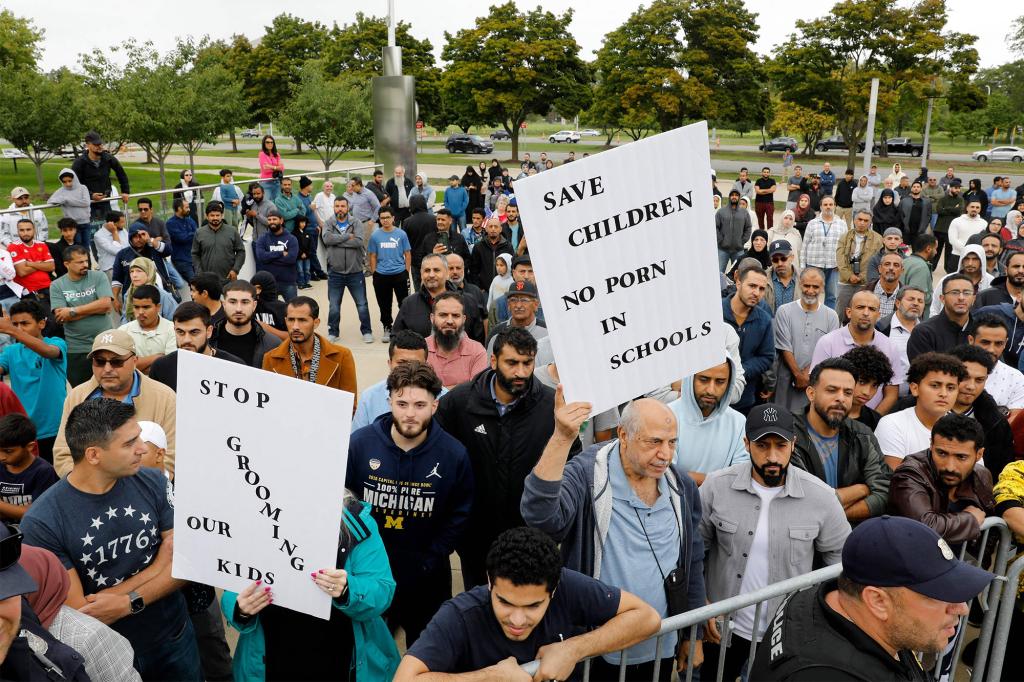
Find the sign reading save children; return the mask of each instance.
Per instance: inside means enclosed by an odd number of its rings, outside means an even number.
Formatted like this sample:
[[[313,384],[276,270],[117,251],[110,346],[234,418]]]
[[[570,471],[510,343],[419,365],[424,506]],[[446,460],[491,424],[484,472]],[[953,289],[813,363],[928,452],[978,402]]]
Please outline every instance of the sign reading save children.
[[[352,394],[191,352],[179,352],[177,406],[178,434],[175,479],[175,530],[172,576],[238,592],[259,579],[274,591],[274,604],[326,619],[330,616],[330,597],[312,582],[311,572],[336,566],[350,426],[354,398]],[[329,424],[331,428],[295,429],[297,423]]]
[[[723,361],[725,352],[706,122],[701,122],[620,147],[516,181],[516,195],[526,232],[544,314],[566,400],[591,402],[595,414]]]

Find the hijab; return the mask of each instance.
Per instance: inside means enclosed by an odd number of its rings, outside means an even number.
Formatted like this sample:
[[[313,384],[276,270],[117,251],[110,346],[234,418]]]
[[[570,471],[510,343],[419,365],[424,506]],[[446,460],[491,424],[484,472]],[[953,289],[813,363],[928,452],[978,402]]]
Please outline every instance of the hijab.
[[[813,207],[810,202],[810,195],[806,193],[800,194],[800,196],[794,210],[794,214],[796,222],[804,223],[810,221],[815,217],[815,213]],[[799,202],[806,198],[808,202],[806,209],[802,209]]]
[[[129,282],[131,269],[141,269],[146,273],[147,278],[145,283],[156,286],[160,288],[157,284],[157,277],[156,264],[149,258],[140,256],[131,261],[129,265]],[[124,317],[129,322],[134,320],[133,303],[133,296],[136,286],[133,282],[128,288],[125,294],[124,305]]]
[[[461,179],[461,185],[468,188],[474,185],[480,185],[481,179],[475,168],[471,165],[466,165],[466,171]]]
[[[1018,222],[1018,219],[1024,218],[1024,214],[1017,210],[1011,210],[1007,213],[1004,225],[1008,229],[1014,234],[1014,238],[1018,237],[1021,226],[1024,226],[1024,222]]]
[[[23,544],[19,563],[38,585],[38,591],[26,595],[28,602],[44,627],[49,629],[67,597],[70,587],[70,578],[68,572],[54,553],[45,549]]]
[[[502,260],[506,263],[506,274],[502,276],[496,273],[490,285],[488,297],[486,306],[487,305],[488,310],[495,301],[507,292],[512,282],[511,266],[512,256],[503,252],[496,257]]]
[[[768,250],[769,242],[767,231],[760,229],[752,231],[751,238],[751,245],[746,252],[745,257],[756,259],[760,263],[763,268],[767,269],[770,263]],[[758,237],[762,237],[765,241],[764,249],[760,251],[756,251],[754,245],[753,240]]]
[[[899,225],[898,209],[895,203],[895,192],[891,189],[886,188],[882,190],[877,201],[872,210],[872,221],[875,226],[889,227]],[[892,200],[892,204],[886,205],[882,200],[888,195]]]

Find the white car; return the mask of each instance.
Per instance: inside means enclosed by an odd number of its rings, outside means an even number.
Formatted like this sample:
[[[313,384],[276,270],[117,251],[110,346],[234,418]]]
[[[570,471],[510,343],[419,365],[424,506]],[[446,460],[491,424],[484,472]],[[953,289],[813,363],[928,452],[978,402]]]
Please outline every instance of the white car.
[[[1024,161],[1024,148],[1011,146],[1003,146],[972,153],[972,159],[980,162],[993,161],[1010,161],[1017,163]]]
[[[599,136],[602,134],[598,131],[593,129],[585,129],[579,131],[580,136]]]
[[[549,136],[549,143],[560,143],[564,142],[569,143],[577,143],[580,139],[580,135],[578,132],[570,130],[562,130]]]

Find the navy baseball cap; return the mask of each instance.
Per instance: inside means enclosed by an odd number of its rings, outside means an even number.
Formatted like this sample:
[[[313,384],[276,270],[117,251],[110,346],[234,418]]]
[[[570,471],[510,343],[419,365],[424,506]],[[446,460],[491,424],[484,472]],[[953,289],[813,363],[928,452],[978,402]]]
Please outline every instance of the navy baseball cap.
[[[769,257],[779,254],[788,255],[792,252],[792,244],[787,240],[782,239],[771,242],[769,249]]]
[[[948,603],[966,602],[981,592],[995,577],[992,573],[959,560],[945,541],[933,529],[913,519],[885,515],[864,521],[848,536],[842,552],[843,574],[851,580],[862,585],[881,587],[904,587],[920,594]]]
[[[22,535],[6,524],[0,524],[0,600],[4,600],[14,596],[28,594],[38,590],[38,586],[23,567],[18,563],[21,553]]]
[[[790,411],[784,407],[771,403],[756,406],[750,410],[747,417],[745,430],[747,439],[752,442],[759,440],[766,435],[773,434],[790,441],[795,439],[793,417]]]

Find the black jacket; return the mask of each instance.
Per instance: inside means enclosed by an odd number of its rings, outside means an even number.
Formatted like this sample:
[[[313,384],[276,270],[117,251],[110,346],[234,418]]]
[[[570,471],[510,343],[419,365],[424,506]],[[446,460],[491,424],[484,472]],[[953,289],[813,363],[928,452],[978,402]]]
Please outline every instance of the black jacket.
[[[980,292],[976,297],[973,308],[976,310],[982,307],[1004,303],[1014,303],[1014,299],[1008,294],[1005,284],[1007,279],[1005,275],[1000,275],[992,280],[990,287]]]
[[[851,180],[847,181],[845,177],[836,182],[835,199],[836,205],[841,208],[852,208],[852,193],[858,184],[856,180]]]
[[[502,236],[494,246],[485,238],[475,244],[467,264],[467,278],[485,292],[489,292],[491,284],[496,274],[495,261],[500,254],[507,254],[514,257],[514,253],[511,244]]]
[[[251,322],[255,331],[257,341],[252,358],[240,358],[243,362],[251,367],[262,369],[264,355],[277,347],[282,343],[288,343],[288,341],[282,341],[276,337],[267,333],[254,317]],[[218,340],[222,334],[228,334],[224,330],[227,320],[225,319],[214,325],[214,332],[209,342],[216,350],[218,347]]]
[[[91,682],[86,670],[83,654],[56,639],[41,623],[25,597],[21,597],[21,634],[12,642],[6,657],[0,665],[0,680],[16,680],[20,682],[47,682],[51,680],[66,680],[70,682]],[[34,642],[34,648],[30,646],[29,639]],[[42,656],[33,653],[38,649]]]
[[[427,210],[425,201],[421,196],[417,195],[410,200],[411,214],[403,221],[402,228],[406,233],[409,240],[412,253],[412,264],[414,269],[418,270],[420,262],[417,258],[418,249],[424,237],[436,231],[436,216]]]
[[[870,491],[865,501],[872,517],[884,514],[886,508],[891,470],[885,462],[873,432],[862,423],[846,418],[839,427],[838,472],[838,487],[845,487],[857,484],[866,484]],[[794,422],[796,439],[792,462],[800,468],[813,474],[823,481],[826,480],[823,463],[808,434],[807,413],[808,407],[802,413],[795,416]]]
[[[87,150],[72,162],[71,168],[82,184],[86,186],[90,195],[100,193],[106,196],[110,196],[112,188],[110,177],[111,169],[116,174],[121,194],[130,194],[130,189],[128,176],[117,158],[105,150],[101,155],[98,165],[90,161]],[[96,215],[96,207],[100,206],[104,215],[109,208],[104,204],[93,204],[93,214]]]
[[[432,331],[430,316],[433,298],[422,285],[419,290],[404,299],[394,320],[392,335],[404,329],[411,329],[425,338],[429,337]],[[479,306],[473,294],[463,293],[464,305],[467,316],[465,327],[467,335],[483,344],[483,323],[479,313]],[[452,292],[458,289],[449,281],[445,287]]]
[[[523,495],[525,479],[539,459],[554,429],[554,390],[532,378],[526,391],[504,416],[499,416],[491,391],[491,383],[496,371],[487,369],[468,382],[459,385],[442,397],[436,416],[442,427],[466,447],[473,470],[475,485],[475,499],[468,527],[460,542],[475,554],[485,553],[494,539],[505,530],[525,524],[520,514],[520,502]]]
[[[908,341],[907,350],[908,360],[912,362],[916,356],[926,352],[944,352],[958,345],[968,343],[968,333],[949,319],[944,310],[938,314],[916,325]]]
[[[396,212],[403,211],[407,211],[410,209],[399,209],[398,188],[393,177],[385,183],[385,191],[390,199],[390,208]],[[407,197],[414,187],[413,181],[406,175],[404,178],[404,184]]]
[[[758,682],[785,682],[791,680],[814,680],[822,682],[926,682],[929,678],[910,651],[900,651],[898,659],[892,658],[885,649],[852,622],[830,608],[825,601],[825,595],[837,589],[837,580],[831,580],[818,587],[794,593],[780,604],[758,649],[749,677]]]
[[[455,223],[449,228],[448,235],[449,242],[447,254],[453,253],[462,257],[468,272],[470,268],[470,252],[464,238],[459,231]],[[433,252],[434,247],[438,244],[440,234],[435,225],[434,229],[420,240],[419,246],[414,248],[412,256],[412,261],[417,270],[425,256]]]

